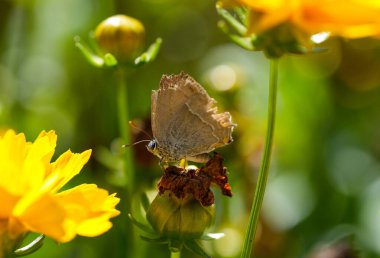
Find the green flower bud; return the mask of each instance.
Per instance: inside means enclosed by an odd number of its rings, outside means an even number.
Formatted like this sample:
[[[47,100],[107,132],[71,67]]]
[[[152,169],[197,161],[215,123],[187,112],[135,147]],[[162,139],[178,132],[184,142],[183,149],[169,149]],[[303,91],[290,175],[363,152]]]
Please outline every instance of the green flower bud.
[[[100,48],[104,53],[104,54],[109,53],[116,57],[119,62],[130,61],[137,57],[141,53],[144,41],[145,35],[145,30],[143,24],[138,20],[128,16],[124,15],[116,15],[108,18],[99,24],[96,29],[95,33],[95,37],[98,44]]]
[[[204,206],[198,201],[194,199],[191,195],[187,195],[183,198],[177,198],[174,194],[168,191],[162,194],[158,194],[151,204],[147,212],[147,219],[155,230],[163,236],[165,236],[171,239],[180,239],[199,238],[212,223],[214,216],[214,206]]]

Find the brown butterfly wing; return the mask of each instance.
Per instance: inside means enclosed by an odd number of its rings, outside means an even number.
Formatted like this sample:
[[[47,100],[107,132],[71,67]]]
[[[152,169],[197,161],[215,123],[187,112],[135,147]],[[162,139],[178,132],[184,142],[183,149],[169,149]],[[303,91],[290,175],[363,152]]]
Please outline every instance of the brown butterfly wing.
[[[168,76],[164,75],[161,80],[159,89],[157,91],[153,91],[152,96],[152,102],[151,119],[153,136],[157,141],[159,143],[165,141],[168,132],[169,124],[174,116],[183,106],[186,101],[186,96],[182,94],[178,94],[178,86],[184,82],[182,74],[176,75]]]
[[[229,112],[218,114],[215,105],[216,101],[208,96],[207,92],[194,80],[186,74],[182,73],[178,75],[164,76],[161,81],[159,90],[152,93],[152,126],[153,134],[163,152],[165,152],[164,156],[168,156],[174,160],[209,152],[216,148],[227,144],[232,141],[231,135],[234,125],[231,121],[231,117]]]

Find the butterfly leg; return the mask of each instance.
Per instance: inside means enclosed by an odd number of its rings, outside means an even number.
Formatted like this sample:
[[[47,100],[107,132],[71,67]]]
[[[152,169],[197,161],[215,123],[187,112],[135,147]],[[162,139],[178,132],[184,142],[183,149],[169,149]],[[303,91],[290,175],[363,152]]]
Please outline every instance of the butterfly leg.
[[[186,169],[186,168],[188,165],[187,158],[183,159],[181,159],[179,163],[179,167],[184,168],[182,169]]]
[[[162,157],[161,157],[159,161],[159,166],[163,169],[161,170],[165,171],[165,169],[167,166],[167,164]]]

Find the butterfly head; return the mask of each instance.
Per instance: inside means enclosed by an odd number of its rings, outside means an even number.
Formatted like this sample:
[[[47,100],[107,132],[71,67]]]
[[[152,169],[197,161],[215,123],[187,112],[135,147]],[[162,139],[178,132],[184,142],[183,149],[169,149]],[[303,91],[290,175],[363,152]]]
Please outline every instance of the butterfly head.
[[[147,147],[148,151],[149,151],[156,156],[160,157],[158,148],[158,144],[156,140],[154,139],[150,141],[146,147]]]

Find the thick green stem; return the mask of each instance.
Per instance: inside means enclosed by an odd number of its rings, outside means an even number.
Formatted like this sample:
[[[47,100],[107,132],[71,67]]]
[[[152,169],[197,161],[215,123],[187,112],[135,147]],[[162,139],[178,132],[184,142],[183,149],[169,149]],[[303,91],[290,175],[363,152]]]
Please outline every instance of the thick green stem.
[[[259,219],[260,212],[263,201],[268,176],[272,150],[272,146],[274,135],[276,108],[277,85],[278,67],[278,59],[270,59],[270,69],[269,92],[268,111],[267,132],[263,156],[254,197],[250,215],[248,228],[246,232],[244,244],[242,252],[240,258],[246,258],[251,257],[251,253],[253,248],[253,242],[255,235]]]

